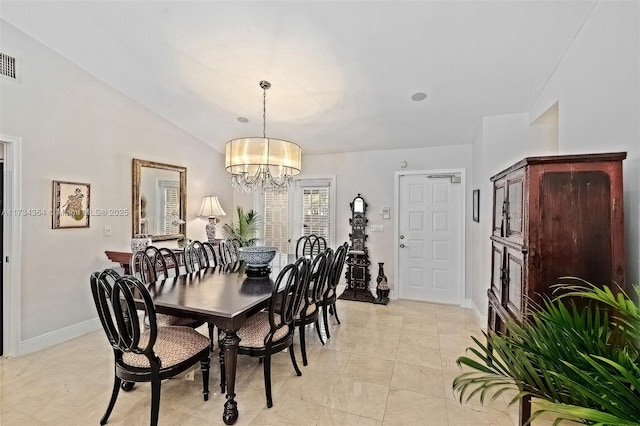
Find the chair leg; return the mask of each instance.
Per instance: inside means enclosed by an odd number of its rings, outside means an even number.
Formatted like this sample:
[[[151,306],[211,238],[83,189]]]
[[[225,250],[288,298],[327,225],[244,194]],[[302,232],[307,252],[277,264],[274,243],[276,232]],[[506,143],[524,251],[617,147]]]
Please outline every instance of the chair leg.
[[[272,398],[271,385],[271,358],[270,354],[267,354],[263,362],[264,374],[265,394],[266,392],[267,407],[270,408],[273,406]]]
[[[210,357],[208,356],[200,361],[203,381],[203,393],[204,401],[207,401],[209,396],[209,381],[210,361]]]
[[[316,331],[320,340],[323,346],[325,343],[321,335],[319,320],[319,316],[318,316],[315,321],[315,325]]]
[[[224,355],[224,351],[221,349],[219,353],[220,376],[221,380],[220,383],[221,393],[223,394],[225,393],[226,385],[226,377],[225,366]]]
[[[102,425],[106,424],[109,417],[114,407],[120,388],[122,382],[120,378],[114,375],[114,385],[110,402],[105,413],[100,421],[101,426]]]
[[[160,400],[161,382],[157,376],[156,379],[151,381],[151,420],[150,425],[154,426],[158,425]]]
[[[323,307],[323,316],[324,326],[327,337],[328,338],[330,338],[330,335],[328,321],[328,317],[327,310],[328,312],[328,307],[329,306],[325,305]]]
[[[305,325],[303,324],[302,323],[299,327],[300,340],[301,352],[303,361],[303,365],[306,366],[308,365],[307,361],[306,350]]]
[[[289,347],[289,351],[293,366],[296,372],[297,376],[301,376],[302,374],[298,366],[295,358],[295,354],[293,346],[293,344],[292,343]]]
[[[333,307],[333,312],[335,316],[336,320],[338,324],[341,324],[339,319],[337,310],[337,306],[335,303],[331,306]]]

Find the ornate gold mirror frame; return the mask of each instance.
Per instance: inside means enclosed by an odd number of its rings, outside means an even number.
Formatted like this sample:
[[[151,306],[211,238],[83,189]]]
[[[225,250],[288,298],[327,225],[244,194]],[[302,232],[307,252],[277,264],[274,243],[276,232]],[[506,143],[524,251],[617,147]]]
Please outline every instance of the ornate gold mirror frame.
[[[186,179],[187,171],[186,167],[172,165],[137,159],[133,159],[132,170],[132,236],[139,234],[149,235],[153,241],[179,239],[186,235]]]

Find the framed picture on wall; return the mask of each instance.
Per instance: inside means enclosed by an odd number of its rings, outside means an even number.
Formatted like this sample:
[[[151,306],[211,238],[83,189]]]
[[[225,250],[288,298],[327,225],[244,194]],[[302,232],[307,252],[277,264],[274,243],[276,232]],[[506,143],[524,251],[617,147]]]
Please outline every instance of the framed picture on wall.
[[[477,190],[473,190],[473,201],[472,210],[473,208],[472,215],[473,221],[478,222],[479,222],[479,193],[480,193],[479,189],[475,189]]]
[[[53,181],[53,204],[52,229],[69,228],[88,228],[90,225],[90,184],[73,182]]]

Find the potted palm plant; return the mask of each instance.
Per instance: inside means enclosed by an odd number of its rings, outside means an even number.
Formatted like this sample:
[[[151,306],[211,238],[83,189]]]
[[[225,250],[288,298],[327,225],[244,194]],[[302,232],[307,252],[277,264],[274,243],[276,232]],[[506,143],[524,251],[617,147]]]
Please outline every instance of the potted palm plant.
[[[255,237],[260,223],[258,213],[253,210],[249,210],[245,212],[241,206],[237,206],[238,223],[224,224],[223,227],[225,238],[237,241],[241,247],[251,246],[255,246],[259,239]]]
[[[506,332],[500,335],[493,333],[486,334],[486,344],[474,338],[475,346],[468,349],[473,355],[458,358],[457,363],[466,370],[454,380],[453,387],[460,395],[460,402],[479,396],[481,403],[489,396],[494,399],[510,390],[517,390],[511,404],[527,396],[539,398],[538,410],[533,413],[529,421],[547,411],[557,416],[556,424],[566,419],[587,424],[612,425],[640,425],[640,307],[622,291],[615,293],[608,287],[599,287],[583,281],[568,287],[569,292],[545,303],[523,322],[506,323]],[[575,303],[576,298],[587,301],[587,305],[579,309]],[[640,284],[633,287],[635,294],[640,297]]]

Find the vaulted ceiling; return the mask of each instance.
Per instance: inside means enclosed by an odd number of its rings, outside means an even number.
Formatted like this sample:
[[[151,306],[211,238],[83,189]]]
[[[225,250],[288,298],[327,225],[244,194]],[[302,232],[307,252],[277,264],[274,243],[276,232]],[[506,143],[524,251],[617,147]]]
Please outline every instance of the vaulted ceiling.
[[[221,153],[228,139],[263,135],[263,94],[258,84],[262,79],[272,82],[266,98],[266,135],[299,143],[306,154],[464,144],[471,144],[483,116],[527,112],[591,12],[595,1],[272,1],[1,1],[0,6],[1,25],[11,24]],[[411,100],[413,93],[427,93],[424,101]]]

